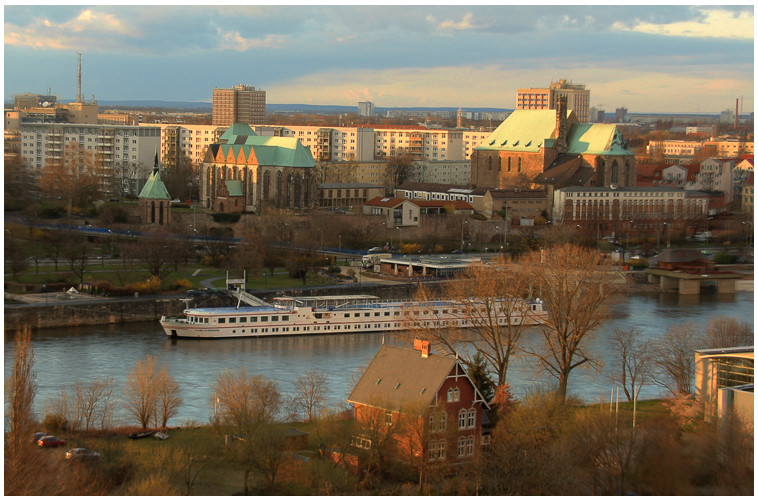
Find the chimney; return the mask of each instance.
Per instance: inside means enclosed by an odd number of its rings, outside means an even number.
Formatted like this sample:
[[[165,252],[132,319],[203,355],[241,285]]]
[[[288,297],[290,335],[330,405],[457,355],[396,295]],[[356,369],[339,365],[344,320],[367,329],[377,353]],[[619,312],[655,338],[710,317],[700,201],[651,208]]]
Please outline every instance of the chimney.
[[[734,128],[735,129],[737,129],[738,125],[739,107],[739,99],[736,99],[735,111]]]
[[[559,144],[563,145],[564,149],[567,144],[567,137],[566,139],[567,131],[567,96],[558,96],[556,103],[556,138]]]
[[[425,340],[418,339],[414,339],[414,350],[420,350],[422,358],[428,358],[430,354],[430,342]]]

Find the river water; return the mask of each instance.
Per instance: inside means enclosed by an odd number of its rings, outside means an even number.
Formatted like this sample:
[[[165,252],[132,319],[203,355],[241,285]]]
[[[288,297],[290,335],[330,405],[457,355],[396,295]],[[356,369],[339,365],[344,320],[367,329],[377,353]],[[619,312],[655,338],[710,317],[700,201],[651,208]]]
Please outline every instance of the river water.
[[[149,353],[166,363],[182,390],[183,404],[178,415],[168,424],[207,423],[212,413],[212,384],[217,375],[228,369],[237,370],[244,367],[248,374],[262,374],[279,382],[280,390],[286,395],[291,392],[295,380],[308,369],[315,369],[327,372],[332,408],[344,406],[359,370],[367,365],[383,342],[398,343],[388,335],[366,334],[208,340],[169,339],[156,322],[41,330],[33,333],[36,380],[38,387],[35,408],[40,418],[46,404],[56,396],[60,388],[99,377],[112,377],[118,387],[114,395],[120,396],[129,371]],[[662,335],[669,326],[687,322],[702,326],[714,315],[731,316],[753,324],[754,297],[752,292],[739,292],[733,295],[703,295],[692,298],[669,294],[638,294],[613,303],[609,320],[593,335],[590,348],[607,367],[600,374],[587,370],[577,370],[570,376],[569,393],[587,403],[610,400],[612,386],[605,375],[612,356],[608,335],[615,328],[637,328],[649,340]],[[524,358],[513,361],[507,376],[515,396],[553,384],[550,377],[537,371],[534,360]],[[11,371],[14,352],[13,337],[6,335],[4,357],[6,378]],[[659,387],[643,387],[640,398],[654,398],[665,394]],[[527,344],[541,343],[540,333],[531,328],[522,339]],[[125,413],[121,412],[119,418],[125,423]]]

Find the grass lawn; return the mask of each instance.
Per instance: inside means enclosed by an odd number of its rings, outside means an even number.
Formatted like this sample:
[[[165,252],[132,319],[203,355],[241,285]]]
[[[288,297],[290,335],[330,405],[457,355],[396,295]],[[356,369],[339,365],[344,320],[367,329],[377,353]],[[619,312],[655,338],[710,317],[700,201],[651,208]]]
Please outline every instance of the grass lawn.
[[[115,285],[145,281],[149,278],[149,274],[146,270],[123,266],[121,262],[93,260],[86,268],[84,280],[87,284],[105,280]],[[223,269],[206,267],[198,264],[193,264],[181,267],[163,280],[163,284],[170,285],[181,279],[189,281],[191,288],[197,289],[204,286],[201,282],[213,278],[210,287],[224,289],[227,271]],[[54,264],[45,264],[38,267],[31,266],[17,276],[13,281],[26,284],[53,284],[63,282],[74,282],[78,280],[65,263],[60,262],[56,271]],[[246,287],[253,289],[285,289],[304,286],[302,280],[290,277],[286,269],[277,269],[272,277],[267,270],[265,278],[260,272],[254,276],[248,275]],[[6,279],[11,279],[10,272],[6,267],[5,273]],[[229,272],[230,278],[238,278],[237,274]],[[308,280],[305,285],[317,285],[315,282]]]

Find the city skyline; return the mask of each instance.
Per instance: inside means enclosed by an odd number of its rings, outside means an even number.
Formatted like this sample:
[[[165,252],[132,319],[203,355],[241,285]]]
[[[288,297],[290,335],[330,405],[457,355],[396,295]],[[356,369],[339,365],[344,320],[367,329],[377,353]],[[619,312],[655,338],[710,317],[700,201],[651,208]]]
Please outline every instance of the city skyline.
[[[612,110],[625,106],[631,112],[714,113],[733,108],[739,98],[742,112],[750,113],[754,105],[754,6],[487,6],[230,6],[4,6],[4,99],[23,93],[51,93],[67,99],[77,94],[77,51],[82,53],[82,94],[102,100],[165,100],[210,103],[214,87],[226,88],[241,82],[267,91],[267,103],[357,106],[358,101],[371,101],[378,107],[482,107],[515,108],[516,88],[543,87],[563,78],[590,89],[590,105]]]

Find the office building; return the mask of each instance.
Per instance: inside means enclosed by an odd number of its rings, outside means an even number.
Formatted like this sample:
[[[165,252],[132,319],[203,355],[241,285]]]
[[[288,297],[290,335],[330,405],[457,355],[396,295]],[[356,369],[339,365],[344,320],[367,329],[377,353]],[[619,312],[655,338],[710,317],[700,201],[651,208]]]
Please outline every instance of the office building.
[[[235,123],[258,124],[265,124],[266,108],[266,92],[247,85],[239,84],[231,88],[213,88],[212,115],[212,125],[221,126],[229,126]]]
[[[589,105],[590,97],[590,91],[583,85],[572,84],[563,78],[557,82],[552,82],[548,88],[525,88],[517,90],[517,95],[516,110],[539,110],[556,109],[559,97],[565,97],[566,101],[567,109],[573,111],[579,123],[586,123],[590,122],[590,109]]]

